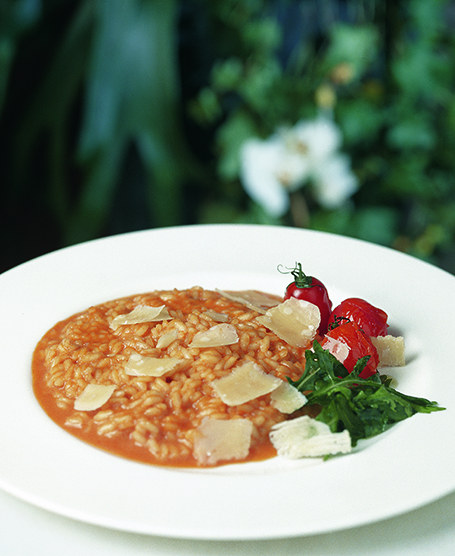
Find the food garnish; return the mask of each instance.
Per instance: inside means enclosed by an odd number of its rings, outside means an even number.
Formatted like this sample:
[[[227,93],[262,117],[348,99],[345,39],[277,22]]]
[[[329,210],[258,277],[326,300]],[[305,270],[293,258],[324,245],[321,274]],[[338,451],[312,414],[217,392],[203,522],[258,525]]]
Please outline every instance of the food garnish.
[[[82,392],[76,399],[74,402],[74,408],[78,411],[93,411],[103,406],[110,398],[115,390],[115,385],[108,385],[88,384]]]
[[[212,385],[217,394],[226,405],[231,406],[241,405],[252,400],[269,393],[278,388],[283,381],[271,374],[264,372],[259,364],[252,361],[248,361],[237,367],[229,374],[212,382]]]
[[[316,335],[320,320],[320,312],[317,306],[303,299],[289,298],[275,307],[271,308],[263,315],[257,317],[256,320],[272,331],[280,338],[293,347],[308,347],[314,339]]]
[[[391,387],[392,378],[379,374],[378,367],[404,366],[404,338],[387,335],[388,325],[388,316],[386,312],[361,298],[349,298],[344,300],[330,313],[331,304],[327,289],[321,282],[303,272],[301,264],[297,263],[292,273],[296,280],[287,287],[284,299],[301,296],[317,305],[321,313],[327,316],[327,324],[322,322],[318,329],[322,339],[315,339],[311,348],[306,350],[304,372],[298,380],[294,381],[288,378],[289,383],[306,397],[305,409],[311,408],[316,417],[306,415],[285,421],[272,427],[270,438],[278,454],[290,458],[319,455],[326,456],[348,452],[361,440],[373,437],[383,432],[393,424],[406,419],[417,413],[429,413],[445,409],[433,401],[404,394]],[[346,444],[346,435],[349,439],[349,450]],[[343,433],[343,440],[338,436]]]
[[[294,419],[282,422],[273,426],[270,435],[270,439],[277,452],[278,455],[289,459],[299,459],[305,457],[320,457],[324,456],[349,453],[352,449],[349,433],[346,429],[341,432],[332,432],[327,424],[312,418],[307,415],[303,415]]]
[[[157,358],[148,356],[144,356],[134,352],[129,358],[125,365],[125,373],[130,376],[139,376],[160,377],[174,370],[179,364],[184,362],[184,360],[176,357]]]
[[[405,365],[405,345],[404,338],[400,336],[385,335],[387,336],[370,337],[370,338],[378,353],[379,361],[378,367],[399,367]]]
[[[219,461],[234,460],[241,460],[247,457],[250,448],[251,438],[253,431],[253,423],[249,420],[245,418],[240,418],[228,420],[224,420],[211,418],[204,418],[201,424],[198,428],[194,448],[194,455],[199,464],[208,465],[216,465]]]
[[[110,325],[112,329],[116,330],[119,326],[124,325],[151,322],[157,322],[165,320],[170,320],[171,318],[165,305],[158,307],[151,307],[142,305],[138,305],[129,313],[125,315],[119,315],[113,319]]]
[[[391,379],[378,373],[362,378],[362,373],[368,361],[368,356],[359,359],[351,372],[332,354],[315,341],[312,350],[305,351],[305,372],[299,380],[289,382],[298,390],[305,394],[308,406],[318,406],[320,410],[316,420],[327,424],[333,433],[348,430],[353,447],[359,440],[373,437],[383,432],[391,425],[408,418],[417,413],[428,413],[443,410],[436,402],[403,394],[390,386]]]
[[[358,298],[347,298],[338,305],[332,312],[329,319],[328,324],[329,329],[341,318],[345,318],[355,322],[369,337],[386,336],[388,327],[387,321],[388,316],[384,310],[374,306],[366,300]]]
[[[360,376],[365,379],[376,373],[379,362],[379,358],[377,350],[370,338],[355,322],[349,320],[345,320],[327,332],[321,344],[323,348],[328,348],[333,354],[332,339],[347,347],[342,357],[337,357],[344,365],[350,373],[353,370],[358,360],[364,357],[369,356]],[[337,352],[340,353],[339,347]]]
[[[237,343],[239,339],[236,330],[232,325],[223,323],[223,324],[214,325],[208,330],[199,332],[194,336],[193,341],[189,344],[188,348],[213,347],[227,345],[231,345]]]
[[[43,406],[56,421],[77,436],[126,457],[166,465],[210,466],[271,457],[273,451],[284,458],[329,457],[350,452],[359,441],[379,435],[393,425],[418,413],[429,413],[444,410],[435,401],[403,394],[392,387],[392,378],[378,372],[380,368],[405,366],[405,343],[403,337],[388,334],[388,314],[364,299],[353,297],[344,300],[333,309],[327,288],[317,279],[304,273],[299,262],[291,271],[295,281],[287,286],[283,297],[252,290],[237,292],[213,291],[195,287],[190,290],[157,291],[106,302],[58,323],[45,335],[35,350],[33,368],[35,389]],[[51,406],[49,391],[55,401]]]
[[[277,269],[283,273],[291,273],[295,280],[289,284],[285,291],[284,300],[294,298],[307,301],[317,306],[320,312],[320,322],[318,330],[319,334],[324,334],[328,328],[328,322],[331,312],[332,304],[325,286],[320,280],[314,277],[307,275],[303,272],[301,263],[296,263],[295,269],[280,270],[281,264]]]

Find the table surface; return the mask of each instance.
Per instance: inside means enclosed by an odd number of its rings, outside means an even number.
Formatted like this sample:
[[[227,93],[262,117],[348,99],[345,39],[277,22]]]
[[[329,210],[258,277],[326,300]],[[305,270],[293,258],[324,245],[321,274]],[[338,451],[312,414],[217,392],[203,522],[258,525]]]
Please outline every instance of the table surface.
[[[41,556],[95,554],[99,556],[172,556],[199,556],[202,552],[207,556],[246,556],[250,555],[273,556],[284,553],[288,556],[355,556],[362,555],[375,556],[379,555],[410,556],[453,556],[455,552],[455,492],[439,500],[404,515],[369,525],[333,533],[298,538],[261,541],[205,541],[174,539],[120,532],[72,520],[35,507],[0,490],[0,552],[9,556]]]

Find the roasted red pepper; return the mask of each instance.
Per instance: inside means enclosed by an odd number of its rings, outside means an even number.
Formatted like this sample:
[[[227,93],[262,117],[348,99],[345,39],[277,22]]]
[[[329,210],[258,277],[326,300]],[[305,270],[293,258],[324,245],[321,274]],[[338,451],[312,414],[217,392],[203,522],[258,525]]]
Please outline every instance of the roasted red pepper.
[[[378,353],[369,336],[354,322],[349,320],[341,319],[340,324],[329,330],[324,338],[321,342],[321,346],[325,349],[329,349],[330,342],[329,337],[341,342],[349,348],[347,356],[342,363],[350,373],[359,359],[369,355],[369,360],[359,376],[362,378],[367,378],[375,374],[379,363],[379,358]]]
[[[328,323],[329,329],[335,322],[337,318],[345,318],[354,322],[369,336],[382,336],[386,335],[388,326],[387,322],[388,316],[383,310],[374,306],[365,300],[358,298],[348,298],[338,305],[331,313]]]
[[[332,307],[332,303],[330,299],[326,288],[321,281],[311,276],[307,276],[302,270],[301,264],[297,263],[295,268],[289,272],[294,276],[294,281],[287,286],[284,297],[284,301],[292,297],[310,302],[318,307],[321,315],[320,325],[317,332],[322,335],[328,330],[328,322]]]

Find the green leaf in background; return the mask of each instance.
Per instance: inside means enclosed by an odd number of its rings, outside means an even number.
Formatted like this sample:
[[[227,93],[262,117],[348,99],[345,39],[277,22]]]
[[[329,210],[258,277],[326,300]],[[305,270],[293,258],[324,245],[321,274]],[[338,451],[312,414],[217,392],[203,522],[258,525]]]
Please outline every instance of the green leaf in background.
[[[275,85],[282,78],[283,72],[278,61],[273,58],[267,58],[257,63],[249,65],[247,69],[242,81],[239,86],[238,91],[246,103],[253,111],[265,116],[269,108],[271,99],[274,97],[273,93]]]
[[[156,227],[181,222],[182,202],[182,181],[189,172],[190,160],[179,122],[179,109],[180,97],[176,61],[176,23],[178,3],[174,1],[147,0],[143,1],[99,0],[96,4],[96,29],[86,88],[86,106],[77,156],[88,172],[79,205],[72,218],[70,236],[71,241],[91,236],[100,230],[111,207],[118,172],[126,149],[131,142],[136,143],[149,177],[149,197],[151,220]]]
[[[392,124],[387,135],[387,140],[390,147],[398,149],[419,149],[430,150],[435,148],[438,139],[434,127],[428,120],[428,114],[414,114],[407,118],[403,118]]]
[[[4,0],[0,2],[0,114],[2,109],[8,85],[10,72],[13,64],[16,51],[16,45],[22,35],[34,25],[38,20],[41,14],[42,7],[41,2],[34,0],[18,0],[12,1]]]
[[[14,54],[14,47],[11,40],[4,36],[0,36],[0,111],[3,105],[7,87],[9,74]]]
[[[30,168],[28,162],[43,136],[47,137],[45,153],[49,179],[44,193],[61,227],[64,244],[72,244],[101,235],[111,213],[127,152],[134,143],[143,163],[147,181],[149,226],[161,226],[180,223],[182,219],[182,189],[185,179],[196,176],[200,181],[205,178],[191,156],[184,138],[180,118],[181,99],[177,60],[177,24],[179,5],[178,1],[142,0],[84,0],[78,4],[59,48],[53,57],[27,112],[16,132],[15,165],[17,171],[15,197],[22,195],[30,178]],[[81,126],[76,128],[76,147],[74,147],[74,123],[76,110],[81,112]],[[77,187],[69,168],[78,173]]]
[[[365,98],[360,97],[356,99],[350,99],[348,101],[341,99],[337,108],[337,113],[347,146],[365,143],[369,145],[373,144],[377,141],[379,132],[384,125],[384,114],[382,109]]]
[[[349,64],[353,72],[353,79],[359,78],[377,56],[379,35],[377,28],[372,25],[364,25],[354,26],[338,23],[331,28],[330,35],[330,43],[324,58],[323,67],[328,72],[339,64]]]
[[[252,48],[261,55],[265,56],[269,55],[273,55],[277,48],[281,44],[282,38],[282,31],[275,18],[267,17],[261,17],[261,18],[250,23],[245,29],[245,41],[246,45]]]
[[[424,152],[404,152],[391,169],[383,185],[389,196],[404,197],[413,198],[415,202],[421,202],[426,204],[430,202],[441,202],[454,193],[453,186],[454,186],[453,179],[448,178],[446,174],[429,168],[429,156]]]
[[[249,113],[244,110],[240,110],[232,115],[220,129],[218,135],[217,145],[219,162],[218,167],[219,175],[225,180],[233,180],[238,177],[240,170],[240,149],[244,142],[252,137],[258,135],[258,131]]]
[[[394,210],[389,208],[380,206],[376,207],[362,207],[355,211],[351,209],[347,208],[334,211],[321,211],[314,214],[312,220],[312,228],[320,230],[358,238],[368,241],[384,245],[390,245],[394,240],[397,234],[398,225],[397,216]]]
[[[441,81],[440,77],[444,76],[449,60],[444,59],[441,54],[432,50],[427,44],[418,42],[413,44],[409,44],[402,54],[394,59],[391,65],[391,70],[396,81],[399,86],[406,94],[411,101],[418,101],[420,96],[430,101],[439,98],[444,98],[446,93],[445,88]]]
[[[455,273],[455,36],[453,32],[453,2],[446,0],[398,0],[394,2],[339,0],[315,3],[296,0],[95,0],[0,0],[0,199],[6,215],[0,222],[3,237],[15,235],[2,254],[3,268],[56,247],[122,231],[177,224],[219,221],[268,223],[270,219],[263,208],[250,201],[239,179],[241,146],[250,137],[270,138],[281,126],[293,126],[300,120],[314,120],[319,114],[331,119],[341,132],[340,152],[347,156],[360,185],[347,204],[327,210],[309,187],[294,192],[291,210],[276,223],[327,230],[401,248]],[[17,226],[18,212],[43,233],[31,237]]]
[[[244,67],[242,61],[237,57],[231,57],[226,60],[216,62],[212,70],[212,83],[215,90],[220,93],[235,90],[243,78]]]
[[[87,1],[80,4],[59,48],[50,63],[49,68],[31,101],[29,109],[25,112],[14,137],[15,145],[14,151],[15,161],[14,168],[17,173],[15,181],[15,195],[22,195],[27,187],[27,182],[30,178],[29,160],[33,160],[33,152],[43,137],[48,137],[48,145],[46,165],[48,172],[48,186],[41,194],[46,196],[53,213],[64,230],[72,211],[71,178],[67,173],[68,166],[72,165],[71,111],[79,95],[81,82],[86,71],[91,42],[92,18],[92,9],[91,2]]]
[[[351,227],[347,235],[351,235],[368,241],[390,246],[397,234],[398,221],[395,211],[390,208],[384,207],[376,207],[363,207],[356,212],[351,222]]]
[[[224,200],[220,201],[208,201],[201,206],[199,217],[200,223],[206,224],[221,223],[255,224],[270,225],[280,225],[283,223],[280,220],[271,216],[267,213],[258,205],[253,203],[246,209],[241,209],[237,203],[230,203]]]

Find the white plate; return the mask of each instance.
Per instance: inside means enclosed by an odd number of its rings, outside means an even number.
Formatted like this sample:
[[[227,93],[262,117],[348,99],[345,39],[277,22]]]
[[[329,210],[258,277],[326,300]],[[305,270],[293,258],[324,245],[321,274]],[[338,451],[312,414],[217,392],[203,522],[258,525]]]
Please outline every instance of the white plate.
[[[0,275],[0,336],[2,400],[0,404],[0,488],[35,505],[78,520],[125,531],[194,539],[263,539],[315,534],[357,526],[403,513],[437,499],[455,489],[454,411],[452,310],[455,305],[455,277],[409,256],[360,241],[317,232],[263,226],[217,225],[162,229],[128,234],[81,244],[36,259]],[[448,410],[427,415],[416,415],[352,454],[323,462],[319,460],[290,462],[275,458],[263,463],[230,465],[212,470],[174,470],[131,462],[86,445],[60,429],[46,416],[34,398],[31,384],[30,361],[36,343],[55,322],[91,305],[125,295],[159,289],[193,287],[242,289],[255,288],[280,294],[291,278],[276,272],[278,263],[291,267],[299,260],[307,273],[317,276],[328,286],[334,304],[349,296],[363,297],[387,311],[394,330],[406,336],[408,359],[407,367],[394,371],[401,391],[437,401]]]

